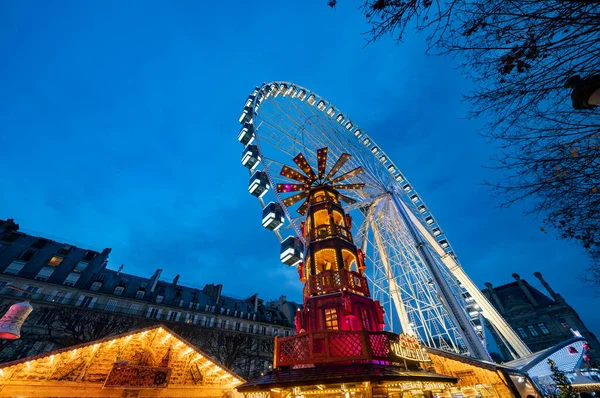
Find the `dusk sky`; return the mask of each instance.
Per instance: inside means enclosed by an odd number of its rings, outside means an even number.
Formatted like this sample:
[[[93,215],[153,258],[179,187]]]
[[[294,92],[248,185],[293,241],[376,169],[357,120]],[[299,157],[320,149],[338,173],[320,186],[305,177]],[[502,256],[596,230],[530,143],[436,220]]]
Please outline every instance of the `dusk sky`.
[[[482,182],[495,176],[485,167],[496,149],[477,133],[485,120],[467,120],[467,106],[460,97],[471,88],[450,58],[425,56],[423,37],[408,35],[402,44],[389,37],[365,47],[366,24],[355,0],[340,1],[334,11],[324,1],[291,0],[287,1],[70,2],[8,1],[0,2],[0,163],[2,186],[0,193],[0,219],[14,218],[24,231],[89,248],[112,248],[109,265],[114,270],[124,263],[124,272],[149,276],[159,267],[168,280],[181,273],[181,281],[190,284],[223,283],[225,294],[244,298],[256,292],[266,299],[284,296],[300,301],[300,287],[296,271],[279,263],[279,241],[261,226],[260,205],[247,191],[248,173],[240,164],[242,147],[237,140],[238,120],[244,101],[256,85],[275,80],[291,81],[309,88],[335,104],[372,136],[411,181],[440,222],[468,274],[481,288],[487,280],[495,286],[512,282],[513,271],[541,289],[532,272],[541,271],[549,282],[580,314],[592,331],[600,334],[600,320],[595,314],[599,299],[579,279],[588,262],[579,246],[540,232],[541,221],[521,214],[525,206],[502,209]]]

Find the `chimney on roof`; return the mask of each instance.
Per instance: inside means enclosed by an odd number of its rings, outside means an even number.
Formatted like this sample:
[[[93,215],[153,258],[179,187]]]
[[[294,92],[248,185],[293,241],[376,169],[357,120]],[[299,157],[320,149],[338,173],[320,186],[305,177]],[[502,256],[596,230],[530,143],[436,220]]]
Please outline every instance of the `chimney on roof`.
[[[151,278],[151,284],[150,291],[152,294],[155,290],[160,276],[162,272],[162,269],[157,269],[153,276]]]
[[[118,269],[117,271],[117,275],[120,275],[121,272],[124,267],[123,263]]]
[[[173,280],[173,282],[172,282],[174,286],[176,286],[180,277],[179,273]]]
[[[490,294],[500,313],[504,313],[505,311],[504,307],[490,282],[485,282],[485,285],[490,293]]]
[[[513,273],[512,276],[517,282],[519,286],[527,298],[534,307],[536,307],[539,305],[535,299],[531,294],[531,293],[528,288],[520,277],[517,273]]]
[[[563,301],[562,296],[561,296],[555,292],[545,280],[540,272],[534,272],[534,276],[539,279],[542,284],[547,291],[554,300],[558,302],[559,301]]]

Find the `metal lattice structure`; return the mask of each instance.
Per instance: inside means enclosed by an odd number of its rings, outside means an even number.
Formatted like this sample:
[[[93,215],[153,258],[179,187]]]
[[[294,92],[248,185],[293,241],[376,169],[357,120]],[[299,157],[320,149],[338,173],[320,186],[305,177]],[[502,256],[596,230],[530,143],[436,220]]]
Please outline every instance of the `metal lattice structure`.
[[[239,120],[243,126],[237,139],[245,146],[241,161],[250,171],[249,192],[258,198],[263,208],[263,226],[274,231],[280,241],[284,241],[283,231],[300,238],[303,209],[299,205],[301,201],[283,197],[281,193],[294,191],[302,172],[302,162],[316,163],[325,162],[328,170],[337,169],[345,184],[364,184],[361,190],[347,191],[347,209],[360,224],[355,238],[366,257],[370,269],[368,277],[373,296],[386,309],[386,323],[392,331],[416,335],[424,345],[470,355],[482,359],[489,359],[485,346],[485,335],[482,322],[482,315],[505,341],[517,358],[531,352],[465,273],[441,227],[414,187],[375,141],[334,105],[310,90],[289,82],[270,82],[256,88],[248,98]],[[303,160],[295,161],[300,170],[287,167],[285,174],[282,167],[299,152],[304,154]],[[288,184],[291,190],[271,189],[279,184]],[[328,148],[329,156],[324,160],[319,148]],[[340,165],[334,162],[345,154],[351,155]],[[274,195],[274,202],[266,204],[265,199]]]

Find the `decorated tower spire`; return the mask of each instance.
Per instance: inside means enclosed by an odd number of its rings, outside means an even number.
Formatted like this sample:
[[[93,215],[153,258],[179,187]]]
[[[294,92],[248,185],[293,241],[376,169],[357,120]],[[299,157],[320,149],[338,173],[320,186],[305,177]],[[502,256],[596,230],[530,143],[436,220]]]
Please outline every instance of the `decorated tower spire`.
[[[339,192],[343,190],[361,190],[365,183],[346,183],[347,180],[363,172],[359,167],[336,176],[350,158],[349,154],[343,153],[335,162],[330,170],[326,171],[328,152],[327,147],[317,150],[317,171],[313,170],[302,153],[293,159],[302,172],[288,166],[282,166],[281,175],[299,182],[294,184],[277,184],[278,193],[298,192],[282,201],[288,207],[302,201],[296,212],[305,216],[301,229],[306,248],[303,262],[298,265],[300,280],[304,283],[303,294],[304,309],[297,313],[296,326],[298,333],[322,330],[364,330],[373,332],[382,331],[384,326],[383,311],[378,302],[371,299],[369,288],[364,273],[365,269],[364,254],[355,246],[351,232],[352,222],[351,217],[344,212],[341,202],[354,203],[353,199]]]

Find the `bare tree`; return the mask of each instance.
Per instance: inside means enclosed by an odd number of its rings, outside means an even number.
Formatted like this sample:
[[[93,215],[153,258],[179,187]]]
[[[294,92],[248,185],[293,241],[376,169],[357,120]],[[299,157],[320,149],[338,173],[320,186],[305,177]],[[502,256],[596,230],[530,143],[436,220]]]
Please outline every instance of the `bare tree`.
[[[138,325],[135,319],[112,314],[104,312],[91,311],[82,309],[64,308],[57,308],[52,310],[52,314],[47,319],[46,325],[48,335],[51,341],[59,346],[64,347],[88,342],[129,331]]]
[[[591,110],[574,110],[569,103],[564,84],[569,77],[576,75],[588,76],[600,73],[600,1],[564,0],[361,0],[363,12],[371,28],[367,35],[369,43],[387,35],[393,35],[401,40],[408,28],[426,32],[429,52],[436,54],[454,54],[461,63],[463,72],[475,82],[475,89],[465,96],[470,100],[472,117],[485,115],[490,124],[484,133],[500,147],[493,166],[505,176],[488,182],[501,197],[505,207],[526,198],[534,201],[530,211],[543,219],[542,231],[547,228],[556,230],[561,237],[579,241],[590,253],[594,262],[585,278],[600,288],[600,112]],[[327,3],[334,8],[337,1],[331,0]]]

